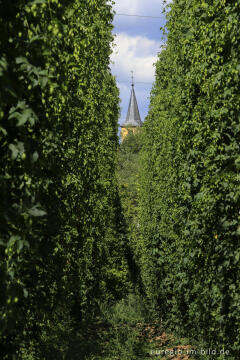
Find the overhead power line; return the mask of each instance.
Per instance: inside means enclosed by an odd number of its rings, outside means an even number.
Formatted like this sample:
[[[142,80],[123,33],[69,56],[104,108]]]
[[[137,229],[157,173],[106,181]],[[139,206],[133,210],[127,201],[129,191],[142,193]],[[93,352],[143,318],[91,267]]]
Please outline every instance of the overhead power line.
[[[165,18],[164,16],[158,17],[160,16],[149,16],[133,14],[117,13],[114,15],[121,16],[135,17],[144,18],[148,18],[157,19],[161,19]]]
[[[134,84],[153,84],[154,80],[153,82],[144,82],[134,81]],[[118,83],[132,83],[129,81],[121,81],[117,80]]]

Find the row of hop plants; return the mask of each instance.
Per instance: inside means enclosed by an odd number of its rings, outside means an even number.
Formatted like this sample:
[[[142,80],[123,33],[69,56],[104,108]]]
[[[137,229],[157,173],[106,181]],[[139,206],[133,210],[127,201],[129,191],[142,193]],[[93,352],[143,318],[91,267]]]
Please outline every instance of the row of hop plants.
[[[140,283],[143,287],[147,301],[156,314],[160,315],[172,330],[212,349],[224,349],[230,351],[230,359],[236,359],[240,349],[240,137],[240,98],[239,93],[240,71],[240,44],[239,25],[240,1],[191,1],[176,0],[171,3],[166,24],[167,40],[160,53],[156,65],[156,79],[151,95],[150,110],[143,131],[143,141],[142,162],[139,197],[139,219],[140,225],[139,240],[135,245],[135,256],[141,269]]]
[[[110,2],[103,0],[35,0],[31,1],[17,0],[13,2],[0,1],[0,194],[0,355],[1,359],[30,358],[30,352],[34,353],[34,359],[58,357],[67,335],[80,323],[94,317],[102,300],[111,300],[121,297],[127,284],[127,272],[123,254],[124,233],[114,171],[116,160],[119,102],[118,90],[109,68],[111,51],[113,14]]]

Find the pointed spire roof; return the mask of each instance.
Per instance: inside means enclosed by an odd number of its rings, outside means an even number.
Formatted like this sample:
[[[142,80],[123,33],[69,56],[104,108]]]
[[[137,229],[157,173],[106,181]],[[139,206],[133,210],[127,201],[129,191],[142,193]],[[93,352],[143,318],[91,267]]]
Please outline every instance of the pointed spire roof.
[[[120,127],[128,127],[126,126],[134,127],[138,127],[142,126],[142,123],[139,111],[136,97],[134,89],[133,76],[132,78],[132,87],[129,105],[126,120],[122,126]]]

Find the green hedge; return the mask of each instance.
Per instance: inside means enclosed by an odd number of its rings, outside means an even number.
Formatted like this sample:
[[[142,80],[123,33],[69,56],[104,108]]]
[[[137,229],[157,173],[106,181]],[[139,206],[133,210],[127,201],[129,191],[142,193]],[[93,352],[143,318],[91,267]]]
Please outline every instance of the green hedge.
[[[72,326],[93,316],[101,300],[121,297],[126,279],[126,266],[122,258],[123,246],[118,237],[123,238],[116,181],[114,174],[116,159],[119,105],[118,90],[109,69],[111,49],[113,12],[108,1],[48,0],[27,1],[18,0],[13,2],[0,1],[0,144],[1,151],[0,166],[0,190],[1,194],[0,209],[0,307],[1,359],[10,359],[24,342],[39,341],[40,334],[50,337],[51,327],[69,320]]]
[[[240,153],[240,99],[239,92],[240,70],[240,37],[238,28],[240,8],[240,2],[214,1],[179,1],[172,2],[167,22],[167,42],[159,55],[159,59],[156,65],[156,80],[151,97],[150,111],[144,126],[144,140],[142,156],[142,166],[139,215],[141,236],[136,252],[142,271],[142,278],[148,299],[173,329],[180,333],[203,342],[210,348],[223,348],[231,350],[232,358],[240,351],[240,248],[239,244],[240,226],[240,185],[239,181]]]

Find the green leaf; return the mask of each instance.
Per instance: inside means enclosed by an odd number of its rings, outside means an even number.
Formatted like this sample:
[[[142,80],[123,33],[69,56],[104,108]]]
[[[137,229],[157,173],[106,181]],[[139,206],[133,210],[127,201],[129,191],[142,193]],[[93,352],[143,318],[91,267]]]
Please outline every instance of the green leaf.
[[[17,106],[10,109],[9,115],[9,119],[13,119],[12,118],[17,120],[17,127],[19,127],[25,124],[28,121],[32,126],[36,122],[38,118],[37,117],[33,110],[28,107],[27,106],[25,102],[18,102]]]
[[[34,162],[36,162],[38,160],[39,156],[37,151],[35,151],[32,156],[33,163]]]
[[[16,63],[19,64],[26,63],[24,64],[29,64],[28,60],[24,57],[17,57],[16,59]]]
[[[40,210],[39,205],[37,205],[28,210],[29,215],[33,216],[34,217],[41,217],[46,215],[47,213],[41,209]]]
[[[32,5],[37,4],[43,4],[47,2],[47,0],[33,0],[31,3]]]
[[[18,117],[18,121],[17,125],[18,127],[24,125],[29,119],[30,118],[31,118],[32,113],[30,109],[26,109],[21,115],[20,113]]]
[[[9,145],[9,149],[10,149],[12,153],[11,156],[12,160],[15,160],[17,157],[19,153],[19,151],[17,147],[15,146],[17,145],[11,144]]]
[[[28,293],[27,289],[24,288],[23,291],[25,299],[26,298],[28,297]]]
[[[7,133],[6,129],[5,129],[1,127],[0,126],[0,130],[3,134],[5,137],[7,134]]]
[[[237,157],[236,161],[235,159],[235,164],[237,169],[240,169],[240,155],[239,157]]]
[[[47,78],[49,77],[42,77],[42,75],[39,79],[39,83],[42,89],[44,89],[46,85],[47,84],[49,79]]]

